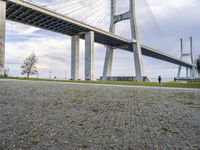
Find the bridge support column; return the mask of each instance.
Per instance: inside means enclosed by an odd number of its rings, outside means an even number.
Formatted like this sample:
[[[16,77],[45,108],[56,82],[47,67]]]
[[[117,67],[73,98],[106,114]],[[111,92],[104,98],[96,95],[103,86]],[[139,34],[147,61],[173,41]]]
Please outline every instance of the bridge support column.
[[[7,2],[3,1],[0,0],[0,75],[3,75],[4,74],[5,64],[5,34],[6,18],[6,3]]]
[[[79,78],[79,55],[80,49],[79,42],[80,40],[78,35],[75,35],[71,37],[71,79],[74,80],[78,80]]]
[[[136,44],[133,44],[134,58],[135,62],[135,66],[136,80],[139,81],[143,81],[144,71],[143,72],[143,67],[142,54],[140,44],[138,32],[137,28],[135,12],[135,0],[130,0],[130,15],[131,27],[132,39],[135,39],[136,40]]]
[[[197,78],[196,77],[196,68],[194,64],[190,71],[191,77],[193,79]]]
[[[85,79],[88,80],[93,80],[94,78],[93,70],[94,60],[94,33],[95,32],[91,31],[85,34]]]
[[[107,80],[107,77],[112,75],[112,71],[113,59],[113,55],[114,49],[112,48],[107,48],[106,50],[106,54],[104,63],[103,76],[103,80]],[[114,23],[114,18],[116,14],[116,0],[111,0],[111,19],[109,32],[114,33],[115,33],[116,23]]]
[[[112,75],[112,70],[113,56],[113,49],[111,48],[107,48],[106,53],[104,65],[103,76],[103,80],[107,80],[107,77]]]
[[[186,78],[189,78],[189,68],[186,68]]]

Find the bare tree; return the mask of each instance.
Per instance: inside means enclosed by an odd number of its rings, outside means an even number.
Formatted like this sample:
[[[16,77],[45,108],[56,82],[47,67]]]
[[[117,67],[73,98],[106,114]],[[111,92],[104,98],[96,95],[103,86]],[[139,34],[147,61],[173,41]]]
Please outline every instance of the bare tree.
[[[23,65],[21,66],[22,70],[21,74],[23,74],[21,75],[27,74],[27,78],[29,78],[30,75],[34,75],[38,73],[37,70],[36,64],[38,63],[38,59],[36,55],[34,54],[36,53],[32,53],[30,56],[25,59]]]
[[[6,79],[9,75],[9,70],[10,72],[9,68],[6,68],[4,71],[4,77],[6,77]]]

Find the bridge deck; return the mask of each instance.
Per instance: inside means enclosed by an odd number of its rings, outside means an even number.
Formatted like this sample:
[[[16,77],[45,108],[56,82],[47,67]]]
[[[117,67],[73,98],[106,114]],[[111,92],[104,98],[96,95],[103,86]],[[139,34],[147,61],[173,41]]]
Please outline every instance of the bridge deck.
[[[131,43],[129,44],[128,40],[110,33],[94,27],[75,20],[67,17],[48,10],[29,3],[17,0],[8,0],[7,3],[7,16],[6,16],[8,20],[14,21],[44,29],[63,34],[72,36],[73,35],[78,34],[82,35],[82,38],[84,38],[84,34],[83,33],[90,31],[94,31],[95,33],[95,42],[106,45],[110,46],[117,47],[128,50],[130,47],[131,49]]]
[[[94,31],[95,35],[95,42],[101,44],[129,51],[133,52],[132,51],[132,42],[124,38],[115,35],[111,33],[97,28],[86,24],[56,13],[46,9],[40,7],[23,1],[17,0],[6,0],[7,4],[6,13],[6,18],[9,20],[29,25],[59,33],[72,36],[72,35],[79,34],[84,40],[84,35],[83,33],[90,31]],[[170,56],[166,54],[145,46],[142,46],[142,54],[151,57],[155,58],[172,63],[190,68],[192,67],[192,65],[188,63],[181,61],[178,59],[174,57]]]

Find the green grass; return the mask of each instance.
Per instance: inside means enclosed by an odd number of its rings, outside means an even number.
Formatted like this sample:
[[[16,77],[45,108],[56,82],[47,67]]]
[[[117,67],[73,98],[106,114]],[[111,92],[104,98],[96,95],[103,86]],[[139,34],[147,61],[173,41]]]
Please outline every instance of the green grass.
[[[53,80],[45,79],[29,78],[30,79],[26,78],[20,78],[13,77],[9,78],[0,78],[1,79],[8,79],[25,80],[38,81],[42,81],[59,82],[63,82],[80,83],[95,84],[99,84],[116,85],[121,85],[138,86],[148,86],[165,87],[169,87],[186,88],[200,88],[200,82],[192,82],[186,83],[174,82],[170,82],[162,83],[161,85],[155,82],[141,82],[125,81],[80,81],[82,80],[78,81],[64,80]]]

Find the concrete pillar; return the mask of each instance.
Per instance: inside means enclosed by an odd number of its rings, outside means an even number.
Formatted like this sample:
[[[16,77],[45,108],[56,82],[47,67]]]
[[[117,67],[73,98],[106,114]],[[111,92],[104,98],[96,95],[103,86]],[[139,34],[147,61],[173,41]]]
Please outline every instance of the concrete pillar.
[[[107,48],[106,50],[106,54],[104,63],[103,76],[103,80],[106,80],[108,76],[111,76],[112,74],[113,57],[114,49],[112,48]],[[113,33],[115,33],[115,29],[116,25],[115,24],[111,24],[110,28],[110,32]]]
[[[181,53],[181,59],[180,57],[181,61],[183,58],[183,39],[181,37],[180,41],[180,45]],[[177,77],[180,78],[181,72],[181,64],[178,69],[178,72]]]
[[[75,35],[71,37],[71,79],[74,80],[78,80],[79,78],[79,55],[80,49],[79,42],[80,40],[78,35]]]
[[[88,80],[93,80],[94,78],[93,69],[94,65],[93,67],[94,63],[94,33],[95,32],[91,31],[85,34],[85,79]]]
[[[178,71],[177,78],[180,78],[181,72],[181,64],[178,68]]]
[[[106,54],[104,63],[103,76],[103,80],[106,80],[108,76],[111,76],[112,75],[113,55],[113,50],[114,52],[113,48],[107,48],[106,50]],[[115,29],[116,25],[113,20],[114,20],[114,16],[116,15],[116,0],[111,0],[111,19],[109,32],[110,31],[111,33],[115,33]]]
[[[189,68],[186,68],[186,78],[189,78]]]
[[[6,18],[6,3],[7,2],[3,1],[0,0],[0,75],[4,74],[5,64],[5,34]]]
[[[111,48],[107,48],[106,53],[104,65],[103,76],[103,80],[107,80],[107,77],[112,75],[112,70],[113,56],[113,49]]]
[[[193,53],[193,40],[191,36],[190,38],[190,53],[191,59],[191,63],[194,64]]]
[[[138,32],[137,28],[135,12],[135,0],[130,0],[130,12],[131,16],[130,14],[131,27],[132,39],[135,39],[136,40],[136,44],[133,44],[134,57],[135,61],[135,65],[136,79],[138,81],[142,81],[143,79],[144,74],[143,67],[142,54],[140,44]]]
[[[193,79],[197,78],[196,77],[196,73],[197,75],[196,71],[196,67],[197,66],[193,65],[190,71],[191,77]]]

